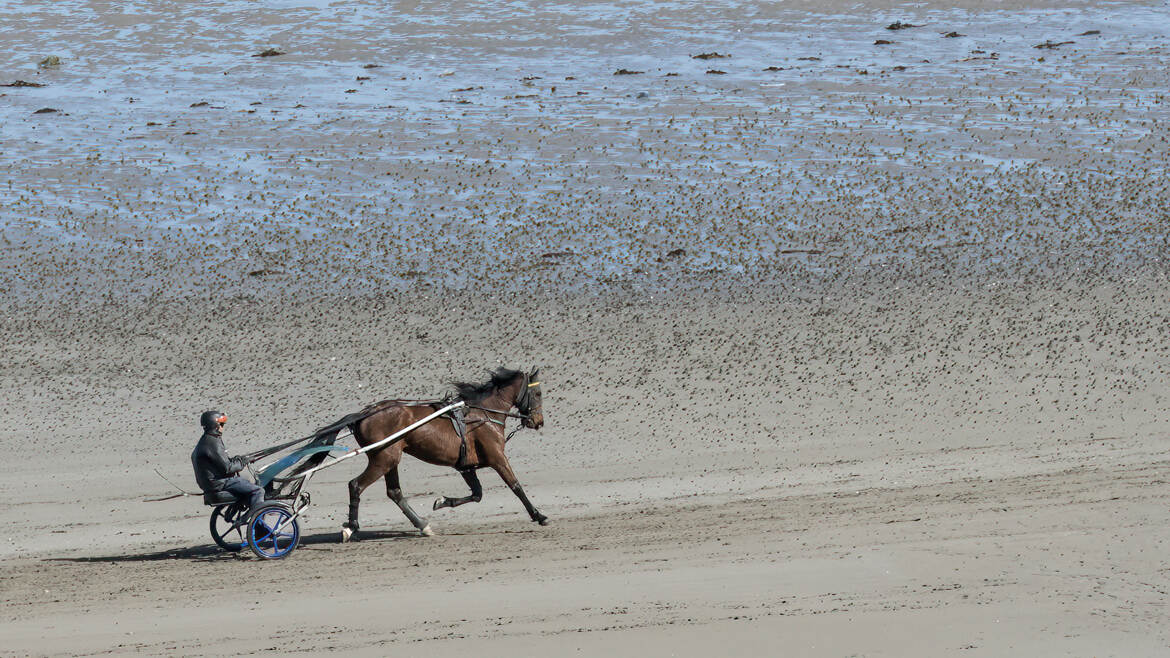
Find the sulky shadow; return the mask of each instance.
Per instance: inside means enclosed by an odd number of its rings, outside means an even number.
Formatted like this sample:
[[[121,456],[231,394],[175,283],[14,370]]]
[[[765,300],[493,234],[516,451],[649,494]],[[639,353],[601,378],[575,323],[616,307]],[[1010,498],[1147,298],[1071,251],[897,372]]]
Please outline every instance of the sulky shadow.
[[[183,560],[197,562],[218,562],[248,559],[259,560],[247,547],[235,553],[224,550],[212,543],[197,546],[171,548],[147,552],[118,555],[52,558],[45,558],[47,562],[99,563],[138,563],[173,560]],[[303,535],[294,554],[305,549],[327,550],[330,546],[339,544],[339,532],[323,532]],[[393,540],[424,539],[415,531],[394,531],[362,530],[356,543],[362,543]]]

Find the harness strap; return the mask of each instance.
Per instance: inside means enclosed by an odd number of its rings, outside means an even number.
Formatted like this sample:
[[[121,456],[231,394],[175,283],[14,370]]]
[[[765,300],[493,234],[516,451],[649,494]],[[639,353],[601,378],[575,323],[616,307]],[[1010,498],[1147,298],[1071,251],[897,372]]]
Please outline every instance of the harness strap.
[[[509,417],[521,419],[525,419],[529,418],[529,415],[517,413],[474,405],[467,405],[469,408],[481,410],[486,412],[497,413]],[[502,421],[497,421],[493,419],[488,418],[489,421],[503,425]]]
[[[463,407],[453,409],[444,415],[452,424],[454,430],[460,441],[459,453],[455,467],[458,471],[468,468],[468,458],[469,448],[466,427],[465,411]]]
[[[476,418],[467,422],[472,423],[483,424],[488,422],[500,425],[502,428],[506,428],[504,421],[496,420],[489,417],[486,417],[482,419]],[[516,427],[505,435],[505,444],[521,429],[523,429],[523,425],[521,425]],[[472,408],[483,409],[479,407],[474,407]]]
[[[496,420],[489,417],[486,417],[482,419],[476,418],[471,419],[467,422],[478,424],[488,423],[492,423],[504,426],[504,422],[502,421]]]

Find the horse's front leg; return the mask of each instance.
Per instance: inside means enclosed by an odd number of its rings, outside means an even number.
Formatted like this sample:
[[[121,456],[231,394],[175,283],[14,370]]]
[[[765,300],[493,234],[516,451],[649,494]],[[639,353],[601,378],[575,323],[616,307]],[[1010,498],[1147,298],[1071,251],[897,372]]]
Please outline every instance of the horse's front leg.
[[[543,526],[549,524],[548,518],[537,510],[528,499],[522,487],[514,474],[506,457],[502,456],[497,460],[492,460],[492,466],[517,497],[521,501],[532,520]]]
[[[435,500],[433,506],[433,510],[438,510],[447,507],[456,507],[471,502],[480,502],[482,498],[482,486],[474,469],[469,469],[461,472],[461,474],[470,488],[471,492],[469,496],[458,498],[453,498],[444,496]]]

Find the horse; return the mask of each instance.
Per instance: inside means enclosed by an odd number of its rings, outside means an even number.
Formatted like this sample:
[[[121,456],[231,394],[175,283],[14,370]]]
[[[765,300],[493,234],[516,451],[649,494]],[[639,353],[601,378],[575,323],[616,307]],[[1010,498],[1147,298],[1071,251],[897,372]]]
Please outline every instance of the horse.
[[[543,526],[549,524],[549,519],[531,504],[505,456],[505,418],[518,417],[524,427],[539,430],[544,424],[538,368],[529,373],[500,367],[490,373],[490,379],[482,385],[455,381],[456,396],[465,403],[463,418],[465,442],[457,433],[454,421],[446,416],[439,417],[409,432],[400,440],[367,453],[368,462],[363,472],[349,482],[349,516],[341,531],[341,542],[349,541],[359,531],[358,512],[362,493],[379,478],[384,477],[388,495],[423,536],[434,534],[427,522],[416,514],[402,494],[398,471],[403,452],[431,464],[452,467],[459,471],[470,489],[470,495],[462,497],[440,497],[433,504],[432,511],[482,500],[482,489],[476,470],[491,467],[518,498],[533,521]],[[417,402],[398,400],[387,400],[371,405],[355,416],[361,417],[349,427],[360,448],[368,446],[426,417],[445,405],[445,401]],[[514,407],[520,414],[510,413]]]

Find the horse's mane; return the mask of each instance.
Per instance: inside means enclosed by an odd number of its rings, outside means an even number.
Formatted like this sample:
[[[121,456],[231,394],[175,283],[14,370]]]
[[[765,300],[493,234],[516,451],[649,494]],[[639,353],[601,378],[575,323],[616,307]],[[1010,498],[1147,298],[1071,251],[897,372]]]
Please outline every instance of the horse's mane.
[[[498,389],[509,384],[517,378],[524,375],[522,371],[499,367],[489,373],[490,377],[489,381],[482,383],[452,382],[452,386],[455,388],[458,398],[469,404],[478,403]]]

